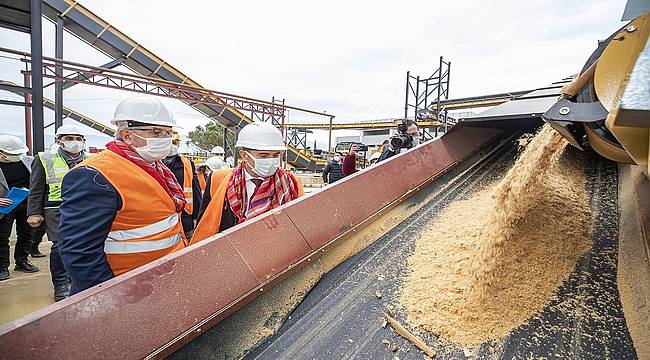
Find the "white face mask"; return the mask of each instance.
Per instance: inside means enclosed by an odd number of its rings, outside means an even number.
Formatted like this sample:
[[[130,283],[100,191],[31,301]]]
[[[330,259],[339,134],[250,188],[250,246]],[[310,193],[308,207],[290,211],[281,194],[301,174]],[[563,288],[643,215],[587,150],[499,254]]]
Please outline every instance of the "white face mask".
[[[256,174],[261,177],[269,177],[275,174],[279,167],[280,163],[280,159],[277,157],[265,159],[258,159],[253,156],[248,152],[246,152],[250,158],[254,159],[255,165],[253,169]]]
[[[72,141],[62,141],[64,150],[70,153],[78,153],[84,150],[84,142],[82,141],[78,141],[74,140]]]
[[[174,156],[178,154],[178,145],[172,144],[170,148],[169,152],[167,156]]]
[[[220,155],[215,155],[217,156],[213,156],[218,159],[222,162],[224,161],[224,156]]]
[[[135,151],[148,163],[152,163],[156,161],[161,160],[166,157],[169,153],[172,145],[172,137],[164,138],[144,138],[136,134],[132,133],[134,135],[146,141],[146,145],[140,147],[136,147],[132,146]]]
[[[11,162],[13,163],[21,161],[21,155],[17,155],[1,154],[0,156],[2,156],[7,162]]]
[[[333,159],[335,162],[339,162],[341,159],[341,157],[340,156],[337,156],[333,157]]]

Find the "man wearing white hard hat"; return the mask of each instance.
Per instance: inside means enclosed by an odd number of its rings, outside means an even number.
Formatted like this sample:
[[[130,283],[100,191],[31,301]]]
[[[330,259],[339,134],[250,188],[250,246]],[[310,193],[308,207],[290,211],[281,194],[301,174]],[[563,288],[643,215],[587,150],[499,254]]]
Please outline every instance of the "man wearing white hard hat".
[[[211,153],[214,156],[225,156],[225,152],[223,147],[220,146],[216,146],[212,148]]]
[[[224,158],[225,154],[223,147],[219,146],[215,146],[211,151],[212,156],[210,158],[206,159],[205,164],[209,167],[211,171],[214,171],[222,169],[227,169],[231,167],[226,163]]]
[[[111,123],[117,126],[116,139],[106,144],[106,150],[80,164],[66,175],[63,181],[60,229],[60,248],[61,256],[72,280],[71,295],[184,248],[186,242],[181,221],[181,214],[186,204],[183,189],[173,174],[161,161],[170,153],[172,142],[172,127],[176,125],[170,110],[157,99],[149,97],[133,97],[118,103]]]
[[[69,292],[69,282],[68,275],[60,256],[58,243],[59,213],[59,207],[61,203],[61,185],[63,177],[75,166],[81,162],[89,155],[85,151],[85,134],[79,126],[71,125],[62,125],[55,131],[55,145],[49,150],[38,153],[32,165],[32,172],[27,212],[28,216],[28,223],[35,228],[39,228],[43,223],[49,240],[52,242],[49,265],[54,292],[53,297],[56,302],[67,297]]]
[[[30,263],[27,257],[30,251],[32,231],[27,222],[27,209],[26,202],[24,201],[7,214],[0,214],[0,280],[5,280],[9,278],[10,253],[9,240],[14,222],[16,226],[17,240],[14,251],[15,271],[32,272],[40,271],[37,267]],[[29,151],[24,143],[16,137],[9,135],[0,135],[0,207],[10,207],[14,202],[6,197],[11,188],[28,188],[29,184],[31,164],[34,158],[23,155]]]
[[[286,148],[283,142],[281,133],[276,127],[268,123],[255,122],[245,126],[239,133],[236,145],[239,149],[239,153],[241,160],[236,168],[213,171],[206,187],[202,203],[199,223],[192,239],[192,243],[200,241],[236,225],[260,215],[289,202],[304,194],[302,186],[293,175],[279,167],[281,157]]]

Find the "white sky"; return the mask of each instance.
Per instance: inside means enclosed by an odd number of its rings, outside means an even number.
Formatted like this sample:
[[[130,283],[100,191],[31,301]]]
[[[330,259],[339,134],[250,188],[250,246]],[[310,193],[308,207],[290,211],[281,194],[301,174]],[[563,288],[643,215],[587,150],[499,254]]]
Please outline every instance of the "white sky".
[[[428,76],[437,68],[439,55],[452,62],[450,98],[454,98],[541,87],[579,71],[599,40],[604,39],[622,25],[620,20],[625,4],[625,0],[561,1],[557,0],[543,1],[340,1],[315,2],[307,1],[174,1],[84,0],[82,4],[178,69],[208,88],[264,99],[285,98],[288,104],[336,114],[336,122],[403,116],[405,75],[408,69],[415,75]],[[65,91],[65,105],[108,124],[116,103],[133,94],[79,85]],[[65,37],[64,59],[96,65],[100,65],[111,60],[69,35]],[[24,135],[22,109],[0,104],[0,132]],[[179,101],[163,99],[171,106],[184,133],[208,120]],[[0,46],[29,51],[29,39],[26,35],[0,28]],[[22,82],[18,62],[0,58],[0,79]],[[44,21],[44,54],[50,57],[54,55],[54,26]],[[107,138],[91,136],[88,143],[101,146]],[[300,122],[306,119],[292,112],[288,121]],[[53,122],[53,112],[45,109],[46,124]],[[18,96],[2,93],[0,99],[20,100]],[[327,145],[323,133],[316,133],[320,146]],[[47,88],[45,94],[53,99],[53,89]]]

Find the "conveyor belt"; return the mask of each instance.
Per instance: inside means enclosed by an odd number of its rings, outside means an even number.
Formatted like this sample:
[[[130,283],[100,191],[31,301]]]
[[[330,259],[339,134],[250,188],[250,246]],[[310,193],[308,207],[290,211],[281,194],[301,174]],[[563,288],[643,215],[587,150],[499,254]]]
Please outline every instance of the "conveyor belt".
[[[493,178],[503,173],[514,158],[514,150],[509,150],[498,154],[424,207],[414,216],[401,223],[373,244],[326,275],[291,314],[278,333],[270,338],[247,357],[251,359],[338,358],[377,359],[397,356],[401,359],[422,359],[422,353],[405,340],[395,336],[389,327],[382,328],[382,312],[388,304],[398,304],[398,291],[401,285],[407,259],[414,249],[417,234],[449,203],[480,187],[486,178]],[[478,358],[637,358],[625,322],[617,289],[616,275],[618,227],[617,220],[617,173],[615,164],[591,155],[586,166],[590,204],[596,216],[592,250],[580,259],[575,270],[559,290],[559,297],[542,312],[517,329],[505,339],[483,344],[478,351]],[[432,337],[424,337],[437,353],[439,358],[465,358],[463,349],[446,346]],[[578,312],[562,313],[551,310],[552,305],[560,302],[574,306]],[[398,344],[402,350],[394,354],[382,343],[382,338]],[[382,300],[374,296],[375,290],[382,291]],[[404,323],[404,316],[398,312],[397,316]],[[383,281],[377,281],[379,275],[384,277]]]

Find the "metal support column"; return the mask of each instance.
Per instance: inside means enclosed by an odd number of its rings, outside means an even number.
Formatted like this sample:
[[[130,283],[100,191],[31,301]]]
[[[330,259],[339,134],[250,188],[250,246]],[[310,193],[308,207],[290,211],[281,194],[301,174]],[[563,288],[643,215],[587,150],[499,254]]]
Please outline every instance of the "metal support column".
[[[232,155],[234,158],[234,166],[238,166],[237,165],[239,161],[239,152],[236,147],[233,147],[233,155]],[[234,127],[235,142],[237,138],[238,140],[240,128],[236,127],[235,129]]]
[[[224,150],[224,159],[227,157],[230,150],[228,146],[228,140],[227,142],[228,132],[228,128],[224,126],[223,128],[222,126],[223,132],[223,137],[222,146]]]
[[[416,93],[415,106],[415,110],[414,114],[413,121],[417,121],[418,119],[418,108],[420,100],[420,76],[416,76],[416,90],[415,95]],[[426,87],[425,89],[425,93],[427,91]],[[407,118],[404,119],[407,120]],[[428,83],[427,86],[428,88]]]
[[[406,87],[405,104],[405,108],[404,119],[405,121],[408,117],[409,101],[409,95],[410,75],[410,71],[407,71],[406,80]]]
[[[32,140],[32,148],[33,154],[43,150],[45,146],[44,141],[43,99],[43,81],[42,34],[42,0],[31,0],[31,59],[32,95],[32,129],[33,133]]]
[[[24,94],[25,104],[26,102],[25,111],[25,124],[26,144],[29,149],[28,155],[34,155],[33,147],[32,142],[32,120],[31,103],[32,101],[31,92],[27,91]],[[24,87],[28,90],[31,86],[30,75],[28,71],[28,66],[29,65],[25,64],[26,70],[22,72],[24,76]]]
[[[331,116],[329,120],[328,142],[328,155],[332,153],[332,130],[333,116]]]
[[[436,109],[436,118],[439,119],[440,101],[441,90],[443,73],[442,75],[443,67],[442,69],[443,63],[443,58],[444,57],[440,56],[439,63],[439,72],[437,88]],[[437,129],[436,131],[436,136],[437,134]]]
[[[63,125],[63,82],[59,81],[55,83],[55,129],[57,129]],[[56,29],[55,46],[55,58],[58,59],[63,60],[63,41],[64,23],[64,19],[60,17],[57,17]],[[56,75],[62,78],[63,72],[61,67],[57,66],[56,69]]]

